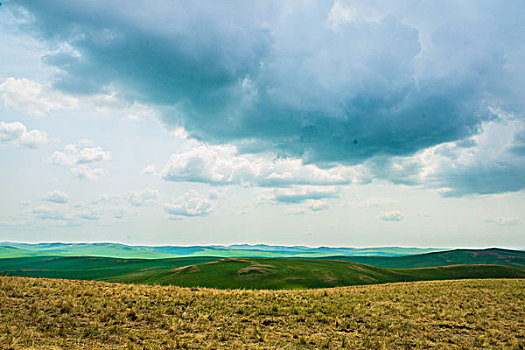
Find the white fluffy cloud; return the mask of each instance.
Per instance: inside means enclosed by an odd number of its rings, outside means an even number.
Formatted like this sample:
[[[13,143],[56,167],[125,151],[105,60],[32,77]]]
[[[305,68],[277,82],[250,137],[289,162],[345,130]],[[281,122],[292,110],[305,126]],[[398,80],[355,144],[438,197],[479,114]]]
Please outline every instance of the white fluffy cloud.
[[[53,110],[62,109],[74,108],[78,106],[78,99],[64,94],[49,87],[45,87],[38,83],[24,78],[18,79],[11,77],[0,84],[0,98],[7,107],[15,108],[19,110],[23,110],[32,115],[42,115]]]
[[[225,145],[207,145],[194,142],[190,142],[191,148],[184,152],[173,154],[168,163],[161,172],[161,176],[167,181],[178,181],[201,182],[216,185],[242,184],[256,186],[279,187],[297,184],[328,185],[338,185],[351,183],[349,176],[341,167],[329,169],[322,169],[312,164],[305,165],[300,159],[279,158],[249,154],[237,154],[237,147]]]
[[[321,211],[329,209],[328,203],[326,200],[314,199],[308,199],[301,202],[301,206],[296,206],[288,207],[283,211],[289,215],[305,215],[308,211],[315,212]],[[295,204],[293,203],[287,203],[290,204]]]
[[[153,164],[149,164],[149,165],[145,167],[141,173],[141,175],[155,175],[157,173],[156,170],[156,166]]]
[[[306,210],[303,208],[286,208],[284,212],[289,215],[304,215],[306,214]]]
[[[487,223],[494,224],[502,226],[515,226],[520,224],[521,220],[517,217],[488,217],[483,220]]]
[[[67,203],[69,199],[69,196],[65,193],[61,191],[57,190],[54,191],[50,192],[49,192],[45,198],[46,201],[63,204]]]
[[[39,131],[35,129],[28,131],[26,126],[20,122],[6,123],[0,120],[0,142],[7,142],[30,148],[35,148],[47,142],[47,136],[46,132]]]
[[[99,146],[93,145],[88,141],[83,141],[76,145],[70,144],[65,146],[63,151],[56,151],[49,159],[50,163],[68,167],[75,178],[86,180],[94,180],[106,174],[106,169],[92,166],[93,163],[111,160],[111,152],[105,150]]]
[[[366,208],[379,207],[386,206],[399,203],[399,200],[391,198],[383,197],[369,197],[371,198],[366,198],[365,200],[358,202],[345,203],[344,206],[350,207],[353,208]]]
[[[145,104],[135,101],[129,101],[119,94],[116,89],[109,87],[105,88],[103,92],[94,95],[86,96],[82,99],[71,95],[66,94],[54,89],[50,86],[46,86],[34,81],[24,78],[18,79],[11,77],[0,84],[0,98],[6,107],[22,110],[34,116],[41,116],[55,110],[68,109],[73,109],[78,107],[82,104],[93,106],[99,113],[123,116],[132,119],[158,116],[155,109]]]
[[[79,202],[73,206],[72,210],[68,213],[68,217],[72,219],[79,219],[91,221],[96,221],[101,219],[102,213],[104,213],[100,205],[88,204],[82,203],[84,202]],[[106,209],[108,208],[103,208]]]
[[[207,216],[217,208],[218,202],[212,199],[208,196],[203,195],[193,189],[181,196],[173,199],[169,202],[163,205],[165,211],[170,219],[179,219],[183,217],[192,217]]]
[[[159,197],[159,192],[158,190],[146,189],[146,190],[134,192],[130,193],[129,200],[130,204],[137,207],[142,206],[150,206],[155,205]]]
[[[39,206],[33,207],[31,211],[34,216],[39,219],[48,220],[55,220],[66,221],[68,218],[67,214],[65,214],[63,210],[59,208],[51,206],[45,205],[41,205]]]
[[[99,146],[92,146],[81,142],[79,145],[70,144],[66,145],[63,152],[57,151],[50,157],[50,162],[56,165],[69,166],[77,164],[86,164],[95,162],[111,160],[111,153],[107,151],[103,150],[103,148]]]
[[[295,204],[310,201],[308,202],[313,205],[310,207],[315,207],[315,203],[319,204],[318,200],[329,198],[338,198],[340,190],[334,186],[315,186],[305,185],[303,186],[294,186],[287,188],[277,188],[264,192],[261,199],[280,203],[291,204]]]
[[[79,202],[68,204],[67,194],[59,191],[54,191],[48,194],[46,200],[53,203],[42,205],[35,205],[29,209],[29,214],[36,218],[43,220],[51,221],[56,224],[67,225],[79,225],[86,222],[92,222],[109,223],[131,218],[137,214],[137,209],[128,203],[128,194],[107,195],[105,194],[101,196],[97,200],[89,202]]]
[[[106,169],[102,168],[93,168],[86,165],[81,165],[74,167],[70,168],[70,171],[73,176],[78,179],[83,180],[93,181],[101,177],[105,176],[107,172]]]
[[[313,211],[318,211],[327,210],[329,207],[327,201],[323,200],[307,200],[306,203],[309,209]]]
[[[389,221],[398,222],[403,220],[404,218],[404,216],[400,211],[396,210],[392,210],[394,211],[385,212],[381,212],[379,216],[380,219],[384,221]]]

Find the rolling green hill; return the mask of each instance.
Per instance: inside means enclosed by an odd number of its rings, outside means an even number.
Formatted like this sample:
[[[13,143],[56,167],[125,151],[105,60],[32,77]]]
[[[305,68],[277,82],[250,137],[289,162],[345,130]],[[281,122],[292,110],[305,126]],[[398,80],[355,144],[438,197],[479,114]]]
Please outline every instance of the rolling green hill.
[[[343,261],[324,261],[289,259],[224,259],[219,261],[188,266],[172,270],[152,273],[146,280],[143,275],[141,281],[149,284],[172,285],[191,287],[205,287],[225,289],[292,289],[317,288],[397,282],[433,280],[479,278],[525,278],[525,270],[511,267],[491,265],[459,265],[444,267],[409,269],[397,269],[376,267]],[[135,283],[137,281],[133,275],[125,275],[104,279],[108,281]]]
[[[6,276],[18,276],[74,279],[89,280],[103,280],[107,278],[128,275],[134,276],[138,284],[142,275],[148,276],[155,272],[165,271],[188,265],[210,262],[219,260],[220,258],[207,257],[193,258],[159,259],[155,260],[143,259],[126,259],[99,257],[26,257],[20,258],[0,259],[0,274]]]
[[[454,266],[412,269],[397,269],[378,267],[343,261],[331,261],[292,259],[223,259],[216,257],[165,259],[150,260],[144,259],[125,259],[94,257],[31,257],[23,258],[0,259],[0,274],[10,276],[40,277],[105,281],[144,284],[174,285],[190,287],[207,287],[227,289],[235,288],[252,289],[293,289],[329,287],[411,281],[476,278],[525,278],[525,270],[512,267],[489,265],[458,265]]]
[[[339,256],[321,257],[316,259],[323,260],[339,260],[360,263],[379,267],[402,268],[431,267],[470,264],[488,264],[510,266],[521,268],[525,268],[525,251],[491,248],[482,250],[464,249],[460,249],[422,254],[395,257],[347,256]]]

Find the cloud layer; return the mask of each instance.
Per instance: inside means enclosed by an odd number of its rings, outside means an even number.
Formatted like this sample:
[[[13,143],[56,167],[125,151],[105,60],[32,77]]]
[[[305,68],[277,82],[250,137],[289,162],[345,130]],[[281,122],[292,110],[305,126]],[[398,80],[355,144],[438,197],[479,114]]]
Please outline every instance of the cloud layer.
[[[56,85],[65,90],[94,94],[111,85],[125,91],[127,97],[167,108],[164,119],[171,125],[183,125],[194,134],[212,141],[242,141],[254,149],[271,148],[318,162],[340,161],[354,162],[379,153],[401,155],[444,142],[463,138],[475,134],[482,121],[492,117],[486,109],[487,105],[498,104],[514,108],[522,108],[522,73],[523,50],[519,50],[525,27],[518,14],[524,11],[524,4],[517,2],[478,2],[466,3],[448,2],[437,17],[432,4],[420,5],[411,1],[400,2],[396,7],[375,4],[363,5],[358,2],[315,2],[295,4],[286,2],[232,2],[225,4],[208,1],[191,4],[175,1],[159,1],[146,7],[140,2],[68,1],[55,0],[44,3],[28,2],[23,4],[33,19],[33,29],[40,35],[67,48],[50,54],[46,60],[64,71]]]
[[[410,184],[427,183],[436,188],[451,188],[447,195],[458,196],[473,193],[495,193],[520,190],[525,187],[523,179],[525,133],[517,134],[505,149],[504,161],[486,161],[479,147],[460,147],[460,143],[474,138],[491,122],[502,122],[501,112],[514,115],[516,123],[523,126],[525,110],[525,51],[523,47],[525,3],[513,1],[488,1],[424,3],[405,0],[390,4],[382,1],[336,1],[302,2],[276,1],[189,2],[161,0],[146,6],[140,1],[80,1],[48,0],[5,5],[28,20],[24,24],[36,37],[45,39],[54,49],[44,59],[61,70],[54,87],[70,94],[97,96],[118,96],[119,105],[158,109],[169,128],[183,126],[192,137],[210,144],[234,144],[241,153],[271,152],[325,168],[336,163],[351,165],[365,163],[370,176]],[[334,184],[333,174],[319,168],[288,171],[298,165],[278,160],[260,164],[259,160],[225,149],[203,146],[192,151],[175,154],[161,174],[166,180],[207,182],[215,185],[249,183],[261,186],[287,186],[295,184]],[[423,158],[452,143],[458,143],[453,156],[439,156],[439,169],[430,169]],[[22,80],[10,80],[2,84],[6,103],[16,104],[16,86],[29,83]],[[32,86],[35,105],[48,110],[40,87]],[[89,170],[78,166],[76,173],[87,178]],[[222,158],[214,157],[213,152],[221,153]]]

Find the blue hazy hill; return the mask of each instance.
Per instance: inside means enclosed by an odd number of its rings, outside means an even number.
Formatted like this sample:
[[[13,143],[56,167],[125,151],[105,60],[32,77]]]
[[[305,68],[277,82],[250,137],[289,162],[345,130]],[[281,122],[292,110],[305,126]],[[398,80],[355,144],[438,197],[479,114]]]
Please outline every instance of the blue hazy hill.
[[[443,250],[432,248],[413,248],[391,247],[367,248],[319,247],[293,246],[276,246],[261,244],[252,245],[246,244],[239,244],[227,246],[217,245],[189,246],[132,246],[119,243],[25,243],[3,242],[0,245],[0,258],[13,257],[46,256],[98,256],[130,259],[134,258],[145,259],[153,259],[204,256],[210,256],[227,258],[231,257],[278,258],[319,258],[331,256],[379,256],[390,257],[427,253]]]

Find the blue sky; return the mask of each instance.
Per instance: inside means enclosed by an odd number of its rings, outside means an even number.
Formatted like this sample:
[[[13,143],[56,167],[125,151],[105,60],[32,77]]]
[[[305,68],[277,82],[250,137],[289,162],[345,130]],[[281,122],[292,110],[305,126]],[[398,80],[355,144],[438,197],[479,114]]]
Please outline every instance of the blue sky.
[[[206,244],[257,243],[344,246],[525,247],[525,44],[524,3],[513,1],[447,1],[439,2],[401,1],[228,1],[152,1],[49,1],[4,1],[0,7],[0,174],[0,240],[25,241],[114,241],[132,244]]]

